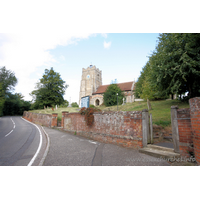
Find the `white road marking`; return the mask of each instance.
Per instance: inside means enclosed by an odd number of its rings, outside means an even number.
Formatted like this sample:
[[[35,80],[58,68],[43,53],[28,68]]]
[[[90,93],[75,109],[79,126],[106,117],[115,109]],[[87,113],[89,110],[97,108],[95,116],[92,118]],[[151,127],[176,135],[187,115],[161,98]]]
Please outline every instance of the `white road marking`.
[[[90,143],[97,144],[97,142],[94,142],[89,140]]]
[[[4,136],[6,137],[12,133],[14,131],[12,130],[6,135]]]
[[[42,145],[42,135],[40,130],[37,125],[36,125],[33,123],[28,121],[21,117],[23,120],[33,125],[38,129],[40,136],[40,142],[37,150],[35,154],[27,166],[31,166],[35,160],[38,155]]]
[[[47,146],[44,154],[42,159],[39,164],[39,166],[42,166],[46,157],[49,150],[50,144],[50,140],[48,135],[44,129],[42,126],[42,128],[47,138]]]
[[[15,123],[12,118],[10,118],[12,122],[14,125],[13,129],[7,134],[4,136],[6,137],[12,133],[15,128]]]

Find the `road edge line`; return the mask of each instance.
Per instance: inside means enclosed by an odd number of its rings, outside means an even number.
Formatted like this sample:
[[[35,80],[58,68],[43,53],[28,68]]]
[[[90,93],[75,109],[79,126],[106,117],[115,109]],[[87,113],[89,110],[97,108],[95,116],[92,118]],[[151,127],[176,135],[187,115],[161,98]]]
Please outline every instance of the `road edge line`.
[[[40,142],[37,150],[35,154],[31,160],[28,164],[27,166],[31,166],[35,160],[38,155],[42,145],[42,134],[38,126],[31,122],[30,122],[27,120],[21,117],[21,119],[22,119],[27,122],[33,125],[39,130],[40,138]]]
[[[12,118],[13,117],[10,118],[13,124],[14,125],[12,130],[7,134],[3,137],[5,137],[9,136],[13,131],[15,128],[15,123]]]
[[[44,154],[39,164],[39,166],[42,166],[45,160],[49,150],[50,144],[50,139],[48,135],[42,126],[41,127],[43,130],[47,138],[47,146]]]

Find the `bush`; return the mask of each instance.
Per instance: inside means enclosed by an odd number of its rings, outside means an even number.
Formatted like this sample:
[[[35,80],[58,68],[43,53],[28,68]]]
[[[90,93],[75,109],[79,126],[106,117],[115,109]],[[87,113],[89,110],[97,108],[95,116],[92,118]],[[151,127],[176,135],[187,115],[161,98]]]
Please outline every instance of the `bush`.
[[[90,126],[92,125],[94,121],[94,117],[93,113],[95,112],[99,112],[102,110],[95,108],[87,108],[83,107],[79,112],[81,115],[85,115],[85,120],[87,125]]]
[[[74,107],[78,107],[80,106],[76,103],[78,102],[75,102],[71,103],[71,106]]]
[[[95,108],[95,106],[94,105],[90,105],[90,108]]]

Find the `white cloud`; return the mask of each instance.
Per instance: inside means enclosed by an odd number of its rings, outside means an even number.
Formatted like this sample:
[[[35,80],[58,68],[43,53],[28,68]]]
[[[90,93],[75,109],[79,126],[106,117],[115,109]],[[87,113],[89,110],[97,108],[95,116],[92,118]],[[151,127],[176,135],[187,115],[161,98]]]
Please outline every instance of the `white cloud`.
[[[109,49],[111,45],[111,42],[108,42],[108,43],[104,41],[104,48]]]
[[[105,33],[100,34],[103,36],[101,37],[107,38],[107,34]]]
[[[71,44],[75,44],[82,39],[87,38],[93,34],[83,33],[85,34],[57,34],[49,33],[35,34],[0,34],[0,67],[5,65],[7,69],[14,71],[18,81],[15,92],[21,92],[25,96],[25,100],[31,100],[31,98],[28,94],[34,89],[36,83],[34,79],[30,79],[30,75],[37,70],[40,66],[51,66],[51,64],[57,62],[54,56],[50,54],[49,50],[54,49],[59,45],[65,46]],[[64,59],[62,56],[60,58]]]

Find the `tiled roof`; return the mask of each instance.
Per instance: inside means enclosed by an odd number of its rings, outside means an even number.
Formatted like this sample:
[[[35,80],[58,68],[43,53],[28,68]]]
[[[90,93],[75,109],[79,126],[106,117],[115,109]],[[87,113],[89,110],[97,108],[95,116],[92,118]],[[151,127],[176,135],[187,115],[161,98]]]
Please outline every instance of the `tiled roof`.
[[[117,84],[120,88],[122,91],[131,91],[132,90],[132,86],[134,82],[133,81],[131,82],[119,83]],[[109,85],[102,85],[98,87],[97,91],[92,94],[103,94],[106,90]]]

